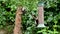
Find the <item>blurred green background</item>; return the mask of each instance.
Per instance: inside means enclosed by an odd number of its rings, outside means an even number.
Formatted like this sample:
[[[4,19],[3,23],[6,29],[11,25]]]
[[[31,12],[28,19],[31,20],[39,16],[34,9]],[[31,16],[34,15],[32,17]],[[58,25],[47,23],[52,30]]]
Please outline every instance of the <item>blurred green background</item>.
[[[38,12],[37,14],[38,10],[37,8],[38,8],[37,4],[38,5],[39,0],[0,0],[0,29],[4,29],[8,31],[9,34],[11,34],[13,31],[15,19],[16,14],[15,16],[16,13],[15,13],[17,9],[17,7],[21,5],[22,6],[26,8],[25,14],[22,15],[22,20],[23,30],[23,34],[60,34],[60,0],[44,0],[45,2],[44,11],[45,9],[44,14],[44,18],[45,22],[44,22],[46,27],[44,28],[36,28],[36,24],[35,21],[32,16],[33,15],[37,16]]]

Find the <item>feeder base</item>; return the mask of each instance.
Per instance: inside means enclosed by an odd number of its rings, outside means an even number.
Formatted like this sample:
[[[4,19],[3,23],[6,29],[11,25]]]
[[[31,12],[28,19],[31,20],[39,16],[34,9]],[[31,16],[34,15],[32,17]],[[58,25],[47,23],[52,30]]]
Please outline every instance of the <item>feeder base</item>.
[[[37,28],[41,27],[45,27],[45,25],[43,24],[38,24]]]

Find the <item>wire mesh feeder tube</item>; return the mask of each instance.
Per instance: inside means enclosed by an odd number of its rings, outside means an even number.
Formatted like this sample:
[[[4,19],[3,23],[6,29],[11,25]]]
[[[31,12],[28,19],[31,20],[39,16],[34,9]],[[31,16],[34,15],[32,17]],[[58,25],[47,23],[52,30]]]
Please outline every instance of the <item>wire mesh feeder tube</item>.
[[[15,24],[14,30],[14,34],[22,34],[22,31],[21,26],[22,28],[21,21],[21,17],[22,11],[22,7],[18,7],[16,13]]]
[[[36,27],[45,27],[44,22],[44,3],[40,2],[38,5],[38,26]]]

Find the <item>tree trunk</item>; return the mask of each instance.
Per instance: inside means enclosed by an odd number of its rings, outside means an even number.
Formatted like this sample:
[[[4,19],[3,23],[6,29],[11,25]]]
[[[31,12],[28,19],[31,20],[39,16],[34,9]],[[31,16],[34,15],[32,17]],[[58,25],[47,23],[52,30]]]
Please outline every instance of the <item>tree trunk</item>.
[[[21,21],[21,17],[22,11],[22,7],[18,7],[17,12],[16,10],[16,14],[15,23],[14,34],[22,34],[22,30],[21,27],[22,29]]]

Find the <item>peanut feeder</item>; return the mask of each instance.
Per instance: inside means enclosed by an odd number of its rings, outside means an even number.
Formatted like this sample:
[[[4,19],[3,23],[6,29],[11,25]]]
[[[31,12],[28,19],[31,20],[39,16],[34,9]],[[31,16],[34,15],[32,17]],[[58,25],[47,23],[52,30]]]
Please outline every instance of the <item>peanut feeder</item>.
[[[44,22],[44,2],[39,2],[38,5],[38,26],[36,27],[45,27]]]

